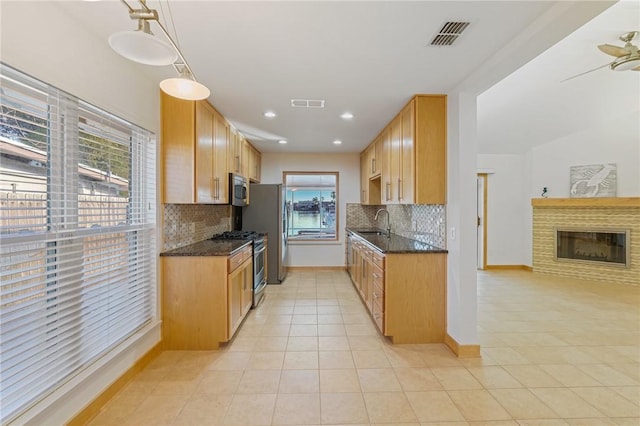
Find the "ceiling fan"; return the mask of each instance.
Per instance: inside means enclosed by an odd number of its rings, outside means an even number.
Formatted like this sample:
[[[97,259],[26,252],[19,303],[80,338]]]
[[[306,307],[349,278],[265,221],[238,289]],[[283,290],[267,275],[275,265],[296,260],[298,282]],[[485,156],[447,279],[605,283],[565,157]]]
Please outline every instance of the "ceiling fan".
[[[635,45],[630,42],[638,35],[638,31],[632,31],[623,34],[618,38],[626,44],[622,47],[609,44],[602,44],[597,46],[599,50],[608,55],[616,57],[613,61],[593,69],[573,76],[563,80],[563,82],[592,72],[608,66],[611,70],[618,71],[628,71],[626,70],[640,71],[640,49]]]

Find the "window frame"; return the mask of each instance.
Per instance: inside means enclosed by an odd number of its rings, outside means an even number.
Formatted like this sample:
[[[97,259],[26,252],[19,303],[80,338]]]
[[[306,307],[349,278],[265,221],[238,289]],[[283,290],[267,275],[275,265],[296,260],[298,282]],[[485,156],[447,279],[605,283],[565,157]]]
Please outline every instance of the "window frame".
[[[315,234],[319,237],[310,237],[290,236],[289,231],[293,222],[293,205],[288,203],[293,200],[286,199],[287,205],[287,228],[286,233],[288,242],[293,244],[300,243],[308,244],[309,243],[319,244],[326,243],[334,243],[339,242],[340,233],[339,228],[339,171],[283,171],[282,178],[283,185],[285,189],[285,194],[289,194],[289,189],[290,185],[287,184],[287,176],[332,176],[335,180],[335,185],[326,189],[320,185],[313,185],[309,186],[310,190],[316,190],[320,191],[329,190],[335,194],[334,201],[334,231],[332,237],[319,236],[322,233]],[[320,209],[319,214],[322,214],[322,200],[320,200]],[[320,228],[308,228],[311,229],[321,229],[322,225]],[[296,188],[304,188],[303,186],[299,186]]]

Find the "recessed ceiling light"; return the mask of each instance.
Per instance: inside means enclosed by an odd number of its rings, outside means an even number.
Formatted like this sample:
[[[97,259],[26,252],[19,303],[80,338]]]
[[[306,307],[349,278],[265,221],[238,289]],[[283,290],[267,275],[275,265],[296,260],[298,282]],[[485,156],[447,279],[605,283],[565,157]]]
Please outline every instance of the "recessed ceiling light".
[[[349,112],[344,112],[340,117],[346,120],[349,120],[354,118],[354,116],[353,114]]]
[[[342,141],[340,140],[335,140],[334,139],[333,144],[339,145],[342,144]]]
[[[265,111],[263,115],[267,118],[272,118],[276,117],[276,113],[272,111]]]
[[[279,140],[278,143],[281,144],[287,144],[287,141],[285,140]]]

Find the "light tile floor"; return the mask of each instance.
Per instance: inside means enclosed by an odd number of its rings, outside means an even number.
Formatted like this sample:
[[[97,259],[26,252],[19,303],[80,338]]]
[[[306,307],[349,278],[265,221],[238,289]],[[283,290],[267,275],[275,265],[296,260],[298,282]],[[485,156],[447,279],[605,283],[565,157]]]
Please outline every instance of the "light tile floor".
[[[163,352],[103,408],[90,425],[303,425],[340,424],[451,425],[640,425],[640,287],[579,281],[521,271],[485,272],[478,273],[478,330],[483,358],[458,359],[443,345],[390,345],[377,332],[344,271],[301,272],[291,272],[282,286],[269,285],[265,302],[249,314],[234,340],[217,352]]]

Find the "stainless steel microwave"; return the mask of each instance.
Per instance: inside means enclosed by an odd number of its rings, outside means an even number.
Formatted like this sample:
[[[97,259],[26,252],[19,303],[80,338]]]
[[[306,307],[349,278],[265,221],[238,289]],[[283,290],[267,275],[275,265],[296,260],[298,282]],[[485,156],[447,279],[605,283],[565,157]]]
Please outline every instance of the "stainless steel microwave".
[[[243,176],[231,173],[229,181],[230,183],[230,189],[229,194],[230,200],[230,204],[234,206],[244,206],[248,205],[248,187],[247,180]]]

